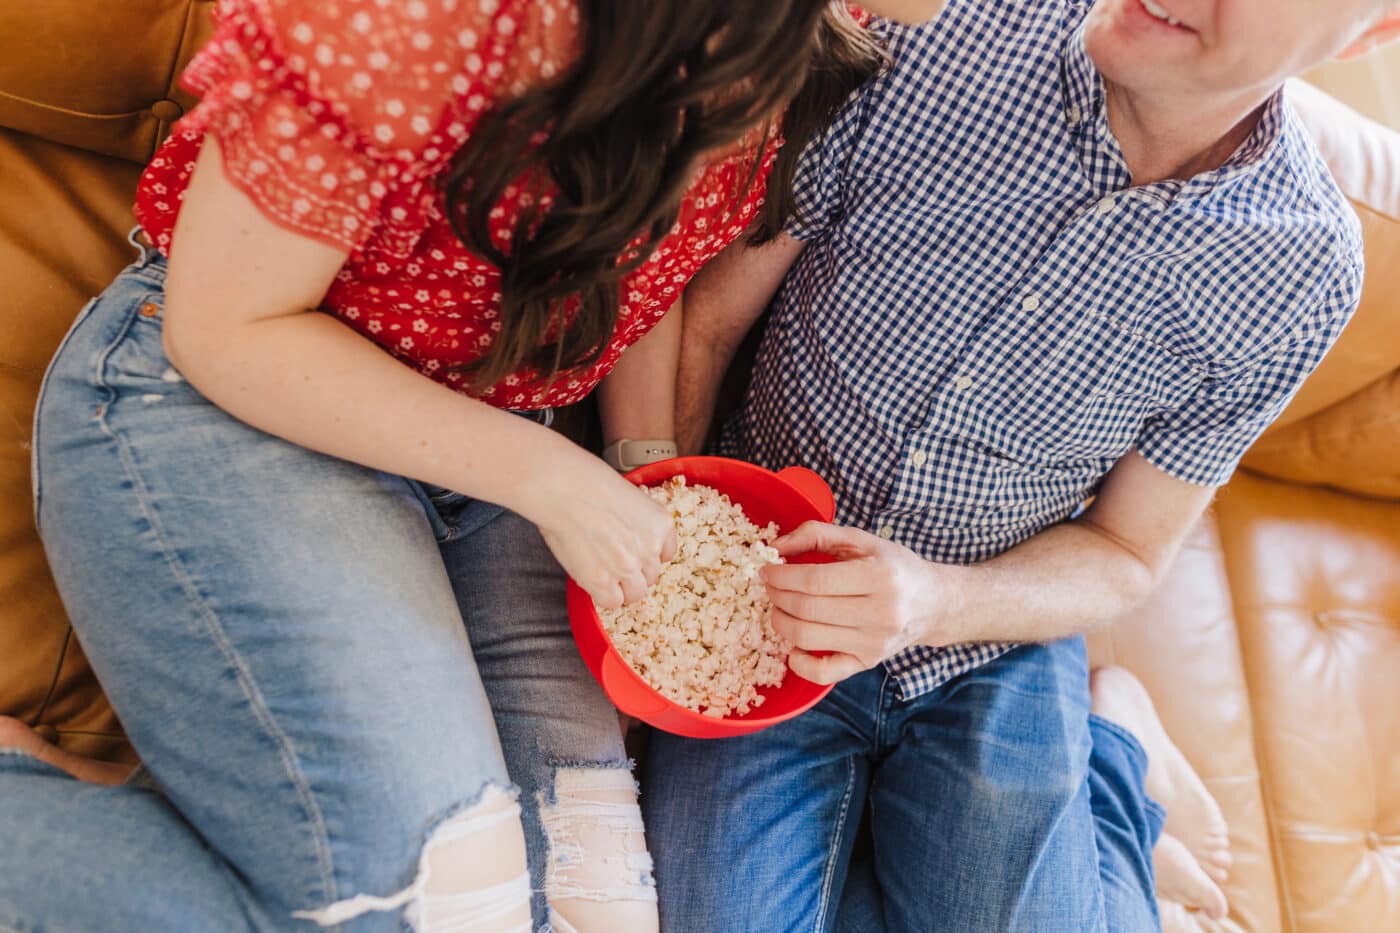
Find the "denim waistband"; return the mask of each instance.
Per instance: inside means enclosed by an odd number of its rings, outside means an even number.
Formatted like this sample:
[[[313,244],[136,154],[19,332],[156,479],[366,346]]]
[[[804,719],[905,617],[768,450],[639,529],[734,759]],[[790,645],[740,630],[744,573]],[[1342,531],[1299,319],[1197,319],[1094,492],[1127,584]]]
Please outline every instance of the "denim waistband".
[[[122,274],[134,274],[161,285],[166,281],[166,259],[149,241],[141,227],[137,226],[128,233],[127,241],[138,253],[137,257]]]

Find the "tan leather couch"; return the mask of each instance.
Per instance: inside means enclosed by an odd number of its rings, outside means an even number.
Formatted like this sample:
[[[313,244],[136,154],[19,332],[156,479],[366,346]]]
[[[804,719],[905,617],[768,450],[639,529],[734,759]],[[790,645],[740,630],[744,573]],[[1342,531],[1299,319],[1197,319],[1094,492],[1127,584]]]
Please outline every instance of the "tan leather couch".
[[[1307,107],[1325,151],[1365,223],[1370,270],[1364,307],[1338,347],[1277,426],[1254,450],[1152,604],[1094,640],[1095,655],[1130,667],[1149,685],[1170,731],[1225,805],[1235,842],[1231,928],[1264,931],[1400,931],[1400,307],[1400,137],[1322,99]],[[178,70],[206,35],[209,0],[46,0],[0,4],[0,711],[26,719],[74,751],[122,760],[133,757],[81,654],[53,589],[31,521],[29,447],[33,405],[45,365],[76,311],[129,261],[130,204],[141,165],[190,100],[173,87]],[[1400,84],[1399,55],[1357,73],[1389,75],[1389,89],[1367,78],[1357,96],[1380,108]],[[1167,925],[1190,929],[1198,921],[1167,905]],[[1351,78],[1328,74],[1334,92]]]

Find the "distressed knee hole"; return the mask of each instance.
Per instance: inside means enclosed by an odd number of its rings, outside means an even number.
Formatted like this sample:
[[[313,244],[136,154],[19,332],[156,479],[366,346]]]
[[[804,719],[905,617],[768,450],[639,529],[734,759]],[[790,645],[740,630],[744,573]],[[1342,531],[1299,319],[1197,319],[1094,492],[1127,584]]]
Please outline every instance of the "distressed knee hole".
[[[540,816],[549,848],[545,877],[545,894],[551,911],[551,922],[559,933],[588,933],[595,930],[643,930],[656,928],[656,893],[634,781],[628,768],[560,768],[556,773],[552,802],[540,794]]]
[[[429,836],[421,853],[417,878],[407,888],[386,898],[362,894],[318,910],[296,912],[295,917],[310,919],[323,926],[335,926],[365,914],[402,909],[410,926],[420,933],[446,933],[470,930],[485,933],[529,933],[531,926],[530,904],[531,890],[519,806],[512,794],[494,785],[487,788],[477,802],[442,822]]]

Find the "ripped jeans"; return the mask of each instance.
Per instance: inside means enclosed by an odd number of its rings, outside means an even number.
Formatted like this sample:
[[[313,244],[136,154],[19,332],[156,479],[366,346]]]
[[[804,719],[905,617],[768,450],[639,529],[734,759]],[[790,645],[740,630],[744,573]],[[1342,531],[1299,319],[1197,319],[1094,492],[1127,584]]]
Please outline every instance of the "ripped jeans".
[[[35,421],[35,510],[55,578],[82,644],[149,774],[149,780],[112,788],[83,784],[21,753],[0,750],[0,931],[461,930],[528,929],[596,929],[599,904],[656,916],[650,867],[616,713],[577,656],[565,615],[564,576],[532,524],[502,508],[309,451],[249,427],[203,398],[167,362],[162,347],[163,260],[147,251],[82,313],[49,369]]]

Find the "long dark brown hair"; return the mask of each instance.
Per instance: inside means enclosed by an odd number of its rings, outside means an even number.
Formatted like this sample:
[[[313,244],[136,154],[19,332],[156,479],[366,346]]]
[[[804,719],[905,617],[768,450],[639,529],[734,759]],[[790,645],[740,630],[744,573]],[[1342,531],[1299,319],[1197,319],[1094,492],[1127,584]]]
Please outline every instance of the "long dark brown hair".
[[[483,358],[464,367],[478,387],[486,387],[526,364],[550,375],[597,361],[617,323],[620,279],[644,262],[675,222],[683,196],[706,157],[731,148],[759,124],[776,133],[776,116],[788,107],[780,125],[786,141],[770,181],[767,205],[754,234],[760,240],[778,232],[791,206],[790,184],[802,147],[829,120],[846,96],[881,65],[880,51],[853,20],[844,3],[813,0],[578,0],[581,29],[578,59],[561,79],[535,88],[485,119],[456,158],[445,182],[449,218],[461,240],[501,269],[500,330]],[[507,244],[491,237],[488,221],[508,185],[519,185],[529,196]],[[576,297],[578,309],[566,326],[565,310]],[[749,182],[759,165],[756,151]],[[547,189],[552,203],[540,204]]]

